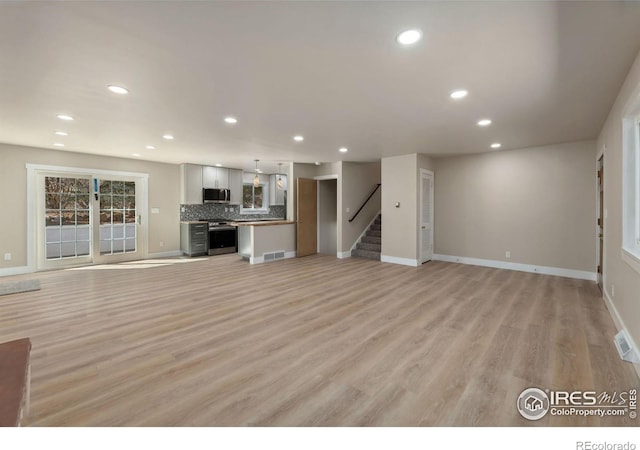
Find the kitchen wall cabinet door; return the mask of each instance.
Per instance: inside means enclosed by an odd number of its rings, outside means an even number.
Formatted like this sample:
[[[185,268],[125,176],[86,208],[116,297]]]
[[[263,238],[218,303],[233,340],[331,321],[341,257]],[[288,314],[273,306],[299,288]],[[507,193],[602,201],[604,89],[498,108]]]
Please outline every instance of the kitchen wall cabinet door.
[[[229,189],[229,169],[225,168],[216,167],[210,166],[203,166],[202,169],[202,187],[207,188],[212,188]]]
[[[202,187],[207,188],[216,188],[217,174],[217,168],[210,166],[202,166]]]
[[[202,177],[203,173],[202,166],[191,164],[182,164],[180,172],[181,186],[181,204],[199,204],[203,203],[202,194],[203,181]]]
[[[282,175],[274,174],[270,176],[270,195],[269,197],[270,205],[284,205],[285,192],[287,189],[287,176],[283,174]],[[282,178],[283,184],[282,190],[278,188],[277,183],[278,178]]]
[[[218,167],[217,170],[217,177],[216,179],[217,183],[216,187],[218,188],[225,189],[229,189],[230,185],[229,184],[229,170],[228,168],[224,168]]]
[[[228,169],[229,177],[230,201],[231,204],[242,204],[243,179],[243,174],[242,170],[234,169]]]

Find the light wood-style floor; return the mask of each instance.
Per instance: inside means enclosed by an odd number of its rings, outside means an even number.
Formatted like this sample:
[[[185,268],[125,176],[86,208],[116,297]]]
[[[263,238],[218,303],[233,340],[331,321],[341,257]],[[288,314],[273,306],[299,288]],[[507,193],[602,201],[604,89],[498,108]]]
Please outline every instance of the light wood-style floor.
[[[13,278],[38,277],[43,290],[0,297],[0,341],[29,336],[33,341],[31,414],[23,424],[35,426],[472,426],[637,425],[637,420],[615,417],[606,418],[546,417],[536,423],[521,418],[515,408],[517,396],[527,387],[573,390],[620,391],[639,385],[631,365],[621,362],[613,345],[614,325],[593,282],[435,261],[413,268],[353,258],[342,260],[320,255],[253,266],[230,254],[192,262],[153,267],[131,264],[124,268],[57,271]]]

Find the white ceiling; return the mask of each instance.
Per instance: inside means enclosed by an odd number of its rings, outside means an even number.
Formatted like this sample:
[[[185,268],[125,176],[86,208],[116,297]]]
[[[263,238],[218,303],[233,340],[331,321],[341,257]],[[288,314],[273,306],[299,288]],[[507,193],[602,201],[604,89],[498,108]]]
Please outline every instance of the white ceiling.
[[[363,161],[416,152],[437,155],[483,152],[496,140],[508,149],[595,138],[640,47],[640,2],[269,2],[0,2],[0,142],[48,148],[61,141],[67,150],[132,158],[132,153],[140,153],[142,159],[176,163],[192,162],[253,169],[256,157],[265,171],[275,171],[277,161],[330,162],[340,160]],[[402,47],[394,40],[400,30],[421,28],[424,38],[414,46]],[[451,101],[448,93],[461,86],[471,92],[465,100]],[[124,85],[131,93],[120,97],[106,90],[108,84]],[[226,115],[235,115],[240,123],[231,127],[222,121]],[[494,124],[482,129],[474,123],[487,116]],[[55,117],[64,112],[77,118],[68,124]],[[299,133],[305,136],[304,143],[294,143],[292,136]],[[68,131],[69,137],[56,138],[54,130]],[[161,138],[165,132],[176,135],[172,143]],[[342,145],[350,149],[345,156],[337,151]],[[151,143],[157,150],[144,149]]]

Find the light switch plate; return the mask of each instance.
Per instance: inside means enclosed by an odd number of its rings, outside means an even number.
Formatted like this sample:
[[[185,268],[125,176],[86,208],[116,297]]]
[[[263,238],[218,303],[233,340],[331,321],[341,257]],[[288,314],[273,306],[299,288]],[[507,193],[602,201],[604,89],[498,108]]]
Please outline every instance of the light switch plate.
[[[158,214],[160,213],[160,209],[158,208],[151,208],[151,213],[154,214]]]

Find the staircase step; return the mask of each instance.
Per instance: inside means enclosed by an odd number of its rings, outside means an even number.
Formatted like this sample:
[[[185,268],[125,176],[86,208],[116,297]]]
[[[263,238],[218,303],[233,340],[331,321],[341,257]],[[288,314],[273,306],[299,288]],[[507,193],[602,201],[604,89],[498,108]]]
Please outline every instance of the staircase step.
[[[357,244],[356,248],[358,249],[372,251],[381,252],[381,244],[379,243],[367,243],[361,242]]]
[[[381,243],[381,237],[367,236],[363,236],[361,240],[361,243],[365,243],[376,244],[380,245]]]
[[[381,224],[375,224],[375,223],[370,226],[369,230],[380,231],[381,231]]]
[[[377,225],[381,224],[381,216],[379,216],[375,219],[374,224],[379,224]]]
[[[373,237],[381,237],[381,230],[369,230],[366,232],[366,236]]]
[[[359,257],[363,258],[376,260],[380,260],[380,254],[381,253],[372,251],[366,250],[356,249],[351,252],[352,257]]]

